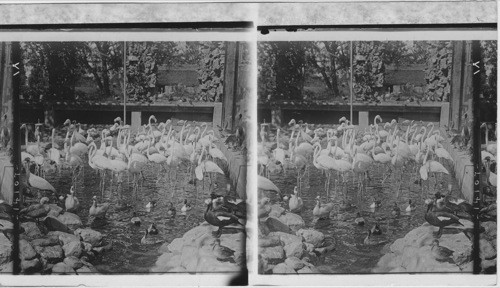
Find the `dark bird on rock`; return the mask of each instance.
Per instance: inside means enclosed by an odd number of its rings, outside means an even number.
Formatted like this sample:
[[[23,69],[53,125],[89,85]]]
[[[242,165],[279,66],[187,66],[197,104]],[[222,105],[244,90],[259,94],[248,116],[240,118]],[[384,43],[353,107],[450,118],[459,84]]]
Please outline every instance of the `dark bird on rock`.
[[[207,206],[206,210],[204,214],[204,219],[210,224],[219,227],[215,234],[218,239],[222,233],[222,228],[232,224],[236,224],[245,225],[243,220],[238,218],[238,217],[231,213],[219,210],[213,210],[213,203],[217,199],[212,200],[208,199],[205,202]]]
[[[464,225],[459,221],[460,219],[456,216],[448,212],[432,211],[434,205],[434,201],[426,201],[428,206],[427,211],[425,215],[425,220],[430,224],[439,228],[436,238],[440,238],[443,232],[443,228],[450,225],[455,224]]]
[[[444,262],[452,262],[454,261],[450,258],[453,256],[454,251],[451,250],[445,247],[439,245],[439,240],[435,239],[432,244],[432,246],[431,250],[432,254],[437,261]]]

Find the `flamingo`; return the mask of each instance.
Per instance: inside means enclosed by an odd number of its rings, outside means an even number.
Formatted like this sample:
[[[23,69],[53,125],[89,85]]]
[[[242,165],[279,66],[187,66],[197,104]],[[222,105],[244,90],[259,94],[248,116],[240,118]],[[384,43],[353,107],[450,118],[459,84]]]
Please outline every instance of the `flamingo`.
[[[26,124],[22,124],[20,128],[25,130],[25,149],[26,153],[30,154],[31,158],[36,155],[41,153],[38,145],[34,144],[30,144],[28,141],[28,131],[27,126]],[[29,159],[32,161],[34,161],[34,159]],[[25,158],[30,158],[29,156]]]
[[[330,182],[331,170],[333,170],[335,165],[335,159],[330,157],[327,155],[320,155],[320,151],[321,147],[319,143],[315,143],[314,146],[315,147],[313,157],[313,165],[318,169],[324,171],[326,175],[325,186],[325,190],[327,195],[327,199],[329,199],[329,190]]]
[[[51,139],[52,143],[51,147],[48,151],[48,155],[49,159],[55,163],[57,171],[59,172],[59,176],[60,175],[61,169],[61,160],[60,162],[61,155],[60,151],[56,148],[55,137],[55,135],[56,129],[52,129]]]
[[[109,159],[106,157],[97,154],[97,147],[93,141],[90,145],[92,148],[91,154],[89,151],[89,158],[88,160],[89,166],[95,170],[103,172],[102,173],[102,175],[100,183],[101,194],[104,195],[106,169],[107,171],[109,168]]]
[[[281,199],[281,192],[279,188],[270,180],[267,178],[260,175],[258,175],[258,177],[257,186],[259,190],[268,191],[273,191],[277,192]]]
[[[56,191],[54,187],[46,180],[43,178],[36,175],[32,174],[29,168],[29,160],[27,159],[26,158],[25,163],[26,177],[28,181],[27,181],[30,186],[31,187],[35,188],[41,191],[50,191],[55,193]]]
[[[428,177],[429,173],[440,173],[449,174],[448,170],[440,163],[436,161],[432,160],[428,160],[428,156],[430,149],[429,147],[424,157],[424,164],[420,167],[419,172],[422,180],[428,180]]]
[[[299,213],[302,209],[304,205],[303,201],[299,196],[298,188],[296,185],[294,188],[293,194],[291,194],[291,196],[289,200],[289,206],[290,212],[295,213]]]
[[[201,181],[202,180],[204,180],[204,173],[218,173],[224,175],[224,173],[220,167],[215,163],[213,161],[207,160],[202,160],[204,155],[205,155],[206,149],[202,147],[202,151],[198,161],[198,165],[195,169],[195,174],[197,179]],[[213,183],[211,181],[210,186],[211,187]]]
[[[285,164],[285,150],[280,147],[279,136],[280,138],[280,128],[277,129],[276,140],[277,145],[276,149],[273,150],[273,156],[280,164],[282,168],[285,175],[286,175]]]
[[[150,151],[151,144],[154,140],[154,136],[152,134],[150,137],[150,142],[148,143],[147,152],[147,157],[149,161],[159,165],[161,168],[161,165],[167,161],[167,157],[162,154],[158,153],[151,154]],[[158,183],[161,171],[162,170],[158,169],[159,171],[157,177],[157,183]]]
[[[494,187],[497,187],[497,177],[496,173],[493,173],[490,168],[491,162],[491,160],[488,156],[485,160],[486,163],[485,166],[489,184]]]

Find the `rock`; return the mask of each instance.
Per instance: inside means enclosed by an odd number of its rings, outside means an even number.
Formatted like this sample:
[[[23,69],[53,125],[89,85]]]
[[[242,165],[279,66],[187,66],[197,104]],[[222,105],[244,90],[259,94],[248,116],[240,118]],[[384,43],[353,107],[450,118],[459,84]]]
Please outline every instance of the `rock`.
[[[493,221],[488,221],[486,222],[481,222],[481,226],[485,228],[485,232],[482,234],[486,234],[487,236],[486,238],[489,240],[495,240],[496,242],[497,230],[497,223]]]
[[[82,250],[82,245],[80,241],[72,241],[74,242],[69,242],[63,245],[63,250],[66,257],[71,256],[78,257],[82,254],[83,248]]]
[[[179,254],[169,253],[163,253],[157,260],[154,267],[151,270],[151,272],[158,273],[164,272],[168,272],[173,269],[180,266],[181,264],[181,258]]]
[[[269,230],[271,232],[275,232],[275,231],[287,233],[292,233],[293,231],[285,224],[278,219],[273,217],[268,217],[265,222],[266,226]]]
[[[11,274],[13,273],[13,262],[7,262],[7,263],[0,265],[0,273]]]
[[[460,267],[462,272],[468,272],[472,273],[473,271],[473,261],[469,262],[464,264]]]
[[[52,236],[48,236],[47,238],[43,238],[35,239],[31,241],[32,246],[37,247],[35,246],[43,247],[50,246],[59,245],[59,241],[58,237]]]
[[[279,218],[285,211],[285,209],[278,204],[274,204],[272,205],[271,206],[271,210],[269,214],[269,217]]]
[[[263,259],[267,260],[269,264],[274,264],[282,262],[285,258],[285,252],[282,246],[274,246],[274,247],[270,247],[262,248],[259,249],[259,254]]]
[[[13,230],[13,223],[11,221],[3,219],[0,219],[0,227],[2,227],[2,230]]]
[[[21,268],[23,272],[23,273],[28,274],[35,273],[41,270],[42,268],[42,264],[39,259],[35,258],[36,259],[28,260],[22,260],[21,263]]]
[[[271,247],[281,245],[281,242],[279,236],[271,236],[267,235],[269,236],[259,238],[259,243],[258,241],[259,247]],[[275,232],[270,232],[273,233],[277,233]],[[286,234],[289,235],[291,234]]]
[[[297,235],[280,232],[272,232],[268,235],[271,236],[277,236],[283,244],[285,246],[291,243],[298,242],[302,242],[302,237]]]
[[[99,254],[104,252],[109,251],[112,249],[112,242],[109,243],[103,246],[99,247],[93,247],[92,250]]]
[[[188,272],[184,267],[180,266],[176,267],[168,271],[168,272],[175,273],[175,272],[179,273]]]
[[[102,234],[100,232],[90,229],[87,228],[83,229],[80,228],[75,231],[75,235],[80,236],[84,242],[88,242],[89,243],[93,246],[100,246],[102,238],[103,238]]]
[[[37,253],[29,242],[23,239],[19,241],[20,257],[23,260],[30,260],[36,257],[37,255]]]
[[[198,248],[191,246],[183,246],[181,254],[181,266],[183,266],[188,271],[196,271],[196,269],[198,265],[198,257],[199,253]],[[200,248],[200,250],[202,249],[204,248]]]
[[[324,234],[320,232],[313,229],[301,229],[296,232],[296,235],[299,235],[303,237],[305,242],[313,244],[316,247],[321,247],[323,244],[325,238]]]
[[[79,237],[72,234],[59,231],[51,231],[46,234],[55,237],[57,237],[60,242],[61,245],[64,245],[70,242],[78,242],[80,241]]]
[[[296,274],[295,270],[284,263],[278,263],[272,270],[274,275],[275,274]]]
[[[43,223],[48,230],[51,231],[59,231],[67,233],[72,233],[72,232],[66,225],[61,222],[56,218],[51,216],[47,216],[43,221]]]
[[[183,238],[176,238],[166,247],[168,247],[168,251],[173,252],[171,253],[180,252],[182,249],[182,247],[184,243],[183,240]]]
[[[305,227],[305,223],[301,216],[298,215],[293,213],[286,213],[279,217],[278,220],[279,220],[286,225],[294,232],[298,231],[300,229]]]
[[[484,239],[480,239],[480,258],[483,260],[490,260],[496,257],[496,251],[493,247],[488,241]]]
[[[63,208],[62,208],[56,204],[51,203],[53,204],[48,204],[50,208],[49,214],[47,215],[54,215],[57,219],[57,217],[63,210]]]
[[[304,244],[305,246],[305,251],[309,253],[313,253],[313,252],[315,248],[313,244],[305,242]]]
[[[24,229],[24,233],[23,234],[30,239],[42,238],[44,236],[43,235],[38,227],[35,222],[23,222],[25,223],[21,223],[21,227]]]
[[[194,242],[198,239],[203,235],[208,233],[209,234],[213,231],[217,230],[217,228],[205,222],[204,223],[190,230],[184,234],[182,238],[184,242],[185,243]]]
[[[290,257],[286,259],[284,263],[288,266],[294,269],[294,270],[298,270],[302,269],[305,265],[305,263],[298,258],[296,257]]]
[[[83,250],[86,252],[90,252],[92,249],[93,248],[91,244],[87,242],[81,242],[83,245]]]
[[[68,256],[70,257],[66,257],[63,262],[68,266],[75,270],[76,270],[84,266],[83,262],[77,257],[73,256]]]
[[[245,239],[245,235],[242,231],[238,233],[223,234],[220,236],[221,246],[223,246],[231,249],[234,251],[242,251],[245,244],[244,239]]]
[[[284,246],[284,250],[287,258],[290,257],[295,257],[300,258],[303,256],[304,252],[304,246],[302,242],[293,242],[286,245]]]
[[[52,267],[52,274],[75,274],[75,273],[74,269],[73,269],[64,263],[63,262],[59,262]]]
[[[454,262],[458,265],[471,261],[472,247],[472,243],[463,232],[458,234],[445,234],[441,237],[439,241],[439,245],[450,249],[454,251],[453,258]]]
[[[304,266],[304,267],[298,270],[297,271],[298,274],[309,274],[314,273],[308,266]]]
[[[7,263],[11,261],[12,247],[12,245],[9,239],[2,233],[0,233],[0,265],[6,264]]]
[[[48,263],[55,263],[60,262],[63,258],[63,249],[58,245],[54,245],[56,246],[51,246],[43,247],[42,251],[39,253],[42,257],[46,259]]]
[[[482,260],[481,262],[481,266],[483,271],[486,270],[490,270],[488,269],[494,268],[492,272],[494,272],[496,271],[496,267],[497,263],[496,264],[496,259],[492,259],[494,260]]]
[[[75,214],[68,212],[63,213],[65,214],[60,214],[57,218],[60,222],[70,227],[80,226],[83,225],[81,220],[79,216]]]
[[[198,272],[239,272],[242,268],[233,263],[227,262],[222,262],[218,261],[215,257],[205,256],[200,258],[198,266],[197,266],[195,271]],[[187,267],[186,270],[190,271]]]
[[[82,266],[82,267],[76,270],[76,273],[80,275],[81,274],[91,274],[96,272],[93,272],[90,268],[86,266]]]

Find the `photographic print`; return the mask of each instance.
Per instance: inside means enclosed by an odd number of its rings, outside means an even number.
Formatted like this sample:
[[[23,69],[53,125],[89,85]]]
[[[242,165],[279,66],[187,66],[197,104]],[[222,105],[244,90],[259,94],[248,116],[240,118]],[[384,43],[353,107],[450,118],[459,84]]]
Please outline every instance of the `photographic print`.
[[[65,274],[69,275],[159,273],[220,273],[233,276],[246,269],[246,183],[248,104],[251,57],[249,43],[244,41],[212,41],[201,35],[202,41],[135,41],[131,38],[124,41],[36,41],[16,42],[20,55],[19,119],[21,172],[19,255],[21,274]]]
[[[342,34],[347,40],[335,40],[335,34],[324,37],[327,33],[304,40],[293,34],[293,41],[282,35],[278,41],[273,41],[273,32],[263,37],[258,41],[258,160],[259,274],[366,274],[405,273],[473,273],[474,264],[480,263],[477,273],[496,273],[496,123],[497,43],[495,39],[480,41],[443,38],[430,40],[424,36],[411,36],[412,40],[399,40],[388,31],[379,38],[368,32],[359,37]],[[484,172],[481,179],[485,197],[475,203],[474,189],[473,140],[473,113],[481,114],[481,151]],[[473,78],[480,72],[480,86],[473,86]],[[478,90],[482,101],[474,104],[473,95]],[[474,217],[478,219],[480,235],[475,234]],[[294,32],[306,37],[308,32]]]

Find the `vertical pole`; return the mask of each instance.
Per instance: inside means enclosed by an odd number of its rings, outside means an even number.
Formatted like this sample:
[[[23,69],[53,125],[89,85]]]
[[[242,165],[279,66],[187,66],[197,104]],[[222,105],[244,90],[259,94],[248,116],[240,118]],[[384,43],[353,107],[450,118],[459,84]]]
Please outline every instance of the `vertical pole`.
[[[21,170],[20,131],[19,129],[20,113],[19,101],[20,79],[19,69],[22,64],[21,58],[20,43],[18,42],[13,42],[11,47],[12,51],[10,61],[5,64],[14,67],[19,67],[19,68],[10,68],[11,75],[7,76],[11,78],[12,84],[12,97],[13,125],[12,127],[13,141],[12,145],[13,151],[11,158],[14,168],[13,203],[12,207],[13,209],[13,226],[14,230],[13,253],[12,252],[13,260],[13,274],[18,275],[21,270],[19,252],[19,216],[21,196],[20,193],[20,174]]]
[[[472,66],[472,88],[473,92],[472,115],[473,126],[472,131],[472,145],[473,153],[472,158],[474,166],[474,181],[473,204],[473,215],[474,231],[472,255],[473,263],[473,273],[478,275],[481,271],[480,246],[479,212],[481,208],[481,184],[480,177],[482,169],[481,157],[480,122],[480,109],[478,109],[479,105],[481,89],[481,71],[483,71],[482,66],[480,44],[478,40],[472,41],[471,54],[471,62],[466,64]]]
[[[127,100],[126,93],[126,41],[124,41],[123,46],[123,88],[123,122],[125,126],[126,124],[126,104]]]
[[[350,119],[352,125],[353,119],[353,41],[350,41]]]

